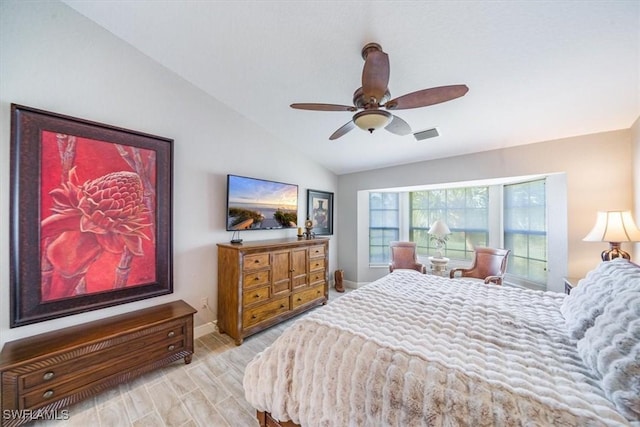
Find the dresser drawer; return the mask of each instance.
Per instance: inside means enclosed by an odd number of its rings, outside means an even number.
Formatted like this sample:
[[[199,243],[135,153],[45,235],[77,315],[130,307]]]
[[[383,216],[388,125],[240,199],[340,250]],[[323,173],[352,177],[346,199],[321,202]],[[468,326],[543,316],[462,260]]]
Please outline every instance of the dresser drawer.
[[[153,347],[163,347],[163,342],[167,343],[172,342],[185,335],[185,323],[176,322],[168,325],[159,331],[142,336],[138,334],[131,334],[123,337],[112,345],[102,347],[99,353],[93,352],[91,348],[86,349],[87,354],[77,357],[73,357],[68,360],[37,371],[18,376],[18,391],[22,393],[45,384],[58,384],[77,376],[79,372],[85,369],[92,369],[102,363],[108,363],[124,355],[129,355],[133,352],[144,350]]]
[[[243,323],[244,329],[274,317],[289,310],[289,296],[279,298],[258,306],[245,310],[243,314]]]
[[[310,289],[299,292],[292,295],[292,309],[294,309],[305,304],[318,299],[324,297],[324,285],[319,285],[321,286],[316,286]]]
[[[243,271],[252,270],[263,268],[269,266],[269,253],[263,253],[259,254],[246,255],[244,258]]]
[[[243,278],[243,287],[246,288],[268,284],[269,283],[270,271],[268,270],[263,270],[255,272],[248,273],[244,273]]]
[[[309,274],[309,283],[312,285],[320,284],[320,283],[325,281],[326,279],[324,270],[316,270],[318,271],[314,271]]]
[[[324,257],[325,255],[325,247],[320,245],[316,246],[314,246],[309,248],[309,257],[311,258]]]
[[[263,287],[261,288],[254,289],[247,291],[243,291],[243,306],[248,306],[268,300],[270,295],[270,287]]]
[[[324,270],[325,266],[325,260],[323,259],[311,259],[309,262],[309,271],[311,272],[320,270]]]

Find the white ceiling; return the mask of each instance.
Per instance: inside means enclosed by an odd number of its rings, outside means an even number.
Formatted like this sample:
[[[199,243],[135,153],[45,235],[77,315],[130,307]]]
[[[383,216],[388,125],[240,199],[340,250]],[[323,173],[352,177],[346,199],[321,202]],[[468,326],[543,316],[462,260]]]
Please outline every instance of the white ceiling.
[[[195,1],[143,1],[63,0],[67,4],[258,125],[283,142],[308,154],[332,171],[339,174],[604,131],[629,128],[640,114],[640,1]],[[369,42],[378,42],[389,56],[391,67],[389,87],[392,98],[424,88],[465,83],[470,91],[462,98],[433,106],[394,112],[410,124],[414,132],[436,127],[442,136],[417,142],[412,135],[399,137],[382,130],[371,135],[357,128],[334,142],[327,139],[335,130],[350,120],[352,113],[292,110],[289,105],[297,101],[351,105],[353,92],[361,85],[362,47]]]

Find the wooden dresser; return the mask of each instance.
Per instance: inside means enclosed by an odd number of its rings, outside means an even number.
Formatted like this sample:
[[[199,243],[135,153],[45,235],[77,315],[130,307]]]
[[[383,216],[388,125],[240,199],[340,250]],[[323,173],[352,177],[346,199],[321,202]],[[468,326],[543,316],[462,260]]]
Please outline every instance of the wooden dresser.
[[[241,344],[244,338],[320,304],[326,304],[328,297],[327,275],[328,271],[328,239],[282,239],[248,242],[240,244],[218,243],[218,293],[217,324],[219,331],[232,337],[237,345]]]
[[[40,417],[45,413],[49,416],[66,406],[72,404],[150,371],[182,358],[189,364],[194,350],[193,343],[193,314],[197,311],[182,300],[154,307],[26,338],[6,343],[0,355],[2,426],[14,426],[30,421],[33,416]]]

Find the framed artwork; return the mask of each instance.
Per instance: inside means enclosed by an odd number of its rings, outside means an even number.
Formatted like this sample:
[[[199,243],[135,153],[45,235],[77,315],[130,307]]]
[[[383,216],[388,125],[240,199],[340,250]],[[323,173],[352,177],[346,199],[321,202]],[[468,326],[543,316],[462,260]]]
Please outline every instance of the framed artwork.
[[[333,235],[333,193],[315,190],[307,190],[307,216],[313,223],[313,227],[312,232],[318,235]]]
[[[51,319],[161,295],[172,293],[172,166],[173,140],[18,105],[11,104],[10,229],[10,266],[11,328]]]

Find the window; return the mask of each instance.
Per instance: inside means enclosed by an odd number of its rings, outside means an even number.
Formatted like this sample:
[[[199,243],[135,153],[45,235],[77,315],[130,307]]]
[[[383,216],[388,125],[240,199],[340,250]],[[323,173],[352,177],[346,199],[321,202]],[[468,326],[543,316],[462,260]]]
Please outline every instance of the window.
[[[449,267],[466,267],[473,258],[475,246],[503,247],[511,250],[505,282],[538,290],[553,289],[567,273],[567,235],[566,177],[564,173],[546,175],[509,177],[471,182],[430,185],[402,189],[377,190],[359,193],[361,206],[368,202],[370,224],[363,225],[361,238],[366,240],[359,241],[358,254],[364,261],[369,255],[369,267],[381,267],[389,261],[388,243],[393,240],[413,241],[417,243],[419,260],[424,263],[428,263],[427,257],[435,255],[436,248],[428,233],[430,226],[438,219],[444,220],[452,232],[443,251],[443,255],[450,259]],[[553,212],[553,217],[547,217],[547,211]],[[371,271],[371,278],[380,272]],[[364,236],[365,230],[369,231],[369,236]]]
[[[399,240],[399,194],[388,192],[371,192],[369,196],[369,262],[372,264],[379,264],[388,263],[390,259],[389,243],[395,240]]]
[[[510,257],[507,272],[517,277],[537,283],[543,284],[547,282],[547,243],[546,220],[546,202],[545,179],[504,186],[504,246],[512,251]]]
[[[418,253],[424,256],[435,253],[435,246],[428,233],[431,224],[439,219],[444,221],[449,227],[452,233],[449,238],[443,255],[450,258],[459,259],[472,259],[474,246],[487,246],[489,231],[488,222],[489,212],[489,194],[488,187],[484,186],[410,192],[410,219],[409,232],[410,240],[416,242],[418,246]]]

